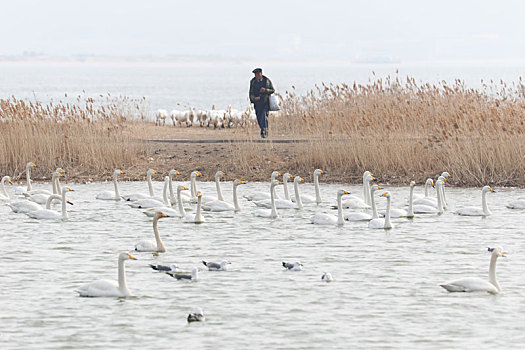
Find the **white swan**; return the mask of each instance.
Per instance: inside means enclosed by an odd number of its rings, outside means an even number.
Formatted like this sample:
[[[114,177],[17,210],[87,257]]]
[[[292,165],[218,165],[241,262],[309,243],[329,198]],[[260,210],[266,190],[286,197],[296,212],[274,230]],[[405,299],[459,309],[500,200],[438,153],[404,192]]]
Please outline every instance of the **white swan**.
[[[163,193],[163,198],[161,199],[157,197],[152,197],[140,199],[129,204],[127,204],[133,208],[146,209],[155,208],[159,208],[172,209],[168,198],[169,176],[165,176],[164,182]],[[171,214],[175,214],[175,211],[171,211]]]
[[[260,217],[271,218],[273,219],[278,217],[278,214],[277,209],[275,205],[275,187],[280,184],[282,184],[282,182],[275,180],[273,180],[270,185],[270,193],[271,205],[271,209],[258,209],[254,211],[254,215]]]
[[[30,201],[40,204],[45,204],[48,198],[51,195],[48,190],[46,194],[44,191],[39,192],[32,190],[34,191],[28,192],[23,192],[22,195],[24,196]],[[60,194],[55,192],[57,187],[56,186],[56,181],[58,181],[58,178],[62,176],[62,174],[58,172],[54,172],[52,175],[52,184],[53,192],[52,194]]]
[[[371,208],[371,205],[367,204],[366,201],[356,196],[350,196],[349,198],[342,202],[343,208],[348,209],[348,208],[357,209],[367,209]],[[365,199],[367,198],[367,190],[370,186],[370,182],[374,180],[375,178],[369,174],[364,178],[364,183],[363,183]]]
[[[289,193],[288,184],[288,180],[293,178],[293,177],[290,173],[286,172],[283,176],[283,181],[284,199],[290,201],[291,201],[291,198]]]
[[[237,179],[233,183],[233,205],[225,201],[217,200],[206,203],[203,204],[202,208],[206,211],[218,212],[229,211],[239,212],[241,209],[238,202],[237,191],[237,187],[242,184],[246,183]]]
[[[249,201],[259,201],[263,200],[270,199],[270,194],[269,194],[265,192],[258,192],[250,194],[249,194],[242,196]],[[276,180],[277,176],[281,176],[281,174],[277,171],[273,171],[271,175],[271,179],[270,183],[271,183]],[[276,195],[275,198],[279,198]]]
[[[134,260],[138,260],[129,253],[124,252],[119,254],[118,263],[118,283],[112,280],[98,280],[80,287],[78,291],[79,295],[83,297],[127,297],[131,295],[126,283],[125,268],[124,261],[129,259]]]
[[[294,179],[294,191],[295,195],[294,199],[297,201],[293,202],[291,200],[281,199],[274,199],[274,204],[277,209],[303,209],[302,197],[300,197],[298,184],[304,179],[297,175]],[[271,198],[267,200],[259,201],[254,201],[254,204],[259,207],[263,207],[271,210],[272,204]],[[282,178],[286,179],[286,173]],[[283,179],[283,184],[285,183]],[[299,198],[299,201],[296,199]]]
[[[512,209],[525,209],[525,199],[518,199],[520,198],[513,200],[506,205],[507,208]]]
[[[489,277],[488,281],[480,278],[465,278],[456,280],[440,285],[440,286],[450,292],[486,292],[494,294],[500,293],[502,289],[496,278],[496,264],[498,257],[505,257],[505,253],[499,248],[489,248],[488,250],[492,252],[489,268]]]
[[[18,195],[22,195],[23,192],[29,192],[32,190],[31,179],[30,180],[31,174],[31,170],[32,168],[36,168],[37,166],[36,164],[32,162],[28,162],[26,165],[26,177],[27,187],[25,188],[19,186],[15,188],[15,194]]]
[[[488,216],[492,214],[488,207],[487,203],[486,194],[489,192],[496,192],[489,186],[484,186],[482,190],[482,207],[466,207],[458,209],[456,212],[458,215],[467,216]]]
[[[156,212],[161,212],[168,217],[178,217],[179,213],[172,206],[168,197],[168,190],[170,182],[170,176],[165,176],[163,191],[163,200],[164,206],[158,207],[149,208],[143,213],[149,217],[154,217]]]
[[[425,180],[424,195],[418,194],[414,194],[413,200],[414,198],[414,204],[418,204],[418,200],[425,198],[429,198],[432,199],[430,196],[429,191],[430,187],[434,187],[434,182],[432,178],[427,178],[426,182]]]
[[[11,208],[13,212],[18,213],[26,213],[43,209],[42,206],[36,203],[30,201],[24,200],[20,200],[22,201],[11,202],[13,203],[7,203],[7,205]]]
[[[202,200],[204,204],[215,201],[223,201],[224,203],[224,199],[222,191],[220,184],[220,179],[221,177],[227,175],[222,171],[217,171],[215,174],[215,183],[216,187],[217,195],[216,197],[207,195],[202,195]]]
[[[138,200],[141,199],[150,198],[155,196],[152,181],[152,175],[157,174],[157,171],[153,169],[149,169],[147,172],[147,181],[148,185],[149,195],[148,195],[141,193],[137,193],[126,195],[121,196],[124,200],[133,202]]]
[[[163,217],[167,217],[167,215],[159,211],[158,210],[155,214],[153,221],[153,228],[155,239],[155,241],[149,240],[145,240],[141,241],[135,245],[135,251],[144,252],[156,252],[163,253],[167,251],[165,246],[160,236],[158,229],[158,220]]]
[[[191,202],[195,203],[197,200],[197,195],[196,178],[203,175],[202,174],[200,171],[194,171],[190,173],[190,202]]]
[[[183,219],[183,222],[189,223],[193,223],[197,224],[204,223],[205,221],[204,216],[203,218],[201,210],[202,208],[202,194],[201,192],[197,192],[196,197],[197,195],[197,206],[196,213],[195,215],[191,214],[187,214]]]
[[[369,214],[365,212],[356,212],[350,213],[345,215],[345,220],[348,221],[369,221],[371,220],[379,217],[374,197],[375,192],[378,190],[384,189],[380,186],[378,185],[373,185],[371,186],[370,187],[370,192],[371,198],[370,203],[372,211],[372,215]]]
[[[1,188],[0,201],[9,201],[10,199],[10,197],[5,188],[5,182],[12,183],[11,178],[8,176],[4,176],[1,181],[0,184]]]
[[[342,202],[342,196],[350,193],[342,189],[337,191],[337,199],[338,215],[336,216],[330,214],[320,213],[316,213],[310,220],[312,224],[321,225],[344,225],[343,209]]]
[[[117,179],[119,174],[125,174],[119,169],[115,169],[113,175],[113,179],[114,191],[106,191],[99,193],[96,195],[96,199],[105,200],[111,200],[120,201],[122,198],[119,191]]]
[[[428,196],[414,200],[414,205],[423,205],[433,207],[437,209],[438,209],[438,200],[429,196]],[[444,201],[444,194],[443,196],[444,186],[446,180],[443,176],[439,176],[436,182],[432,182],[432,186],[436,187],[437,186],[437,182],[441,181],[441,191],[436,190],[437,194],[439,192],[439,196],[441,199],[441,204],[445,210],[446,206],[446,205]],[[427,193],[425,190],[425,194]],[[426,184],[425,187],[427,187]]]
[[[411,181],[409,185],[409,205],[408,209],[392,208],[391,207],[390,216],[392,218],[414,217],[413,204],[413,194],[415,183],[414,181]],[[384,213],[382,213],[382,216],[384,216]]]
[[[177,202],[179,217],[183,218],[184,217],[186,216],[185,210],[183,204],[182,195],[182,191],[184,190],[188,190],[188,188],[184,186],[180,185],[178,185],[177,188]]]
[[[169,178],[169,189],[171,207],[177,204],[177,199],[174,192],[173,187],[173,177],[181,174],[179,171],[171,169],[168,174]],[[188,199],[189,201],[189,197],[188,195]]]
[[[413,204],[413,212],[416,214],[443,214],[444,210],[442,198],[442,191],[443,181],[439,180],[435,182],[436,194],[436,205],[417,204]]]
[[[325,174],[325,171],[324,171],[320,169],[316,169],[313,174],[314,184],[315,196],[308,195],[302,194],[301,197],[302,202],[308,204],[312,203],[316,203],[318,205],[322,203],[322,199],[321,194],[319,183],[319,179],[321,175]],[[292,197],[292,201],[294,202],[296,201],[295,197]]]
[[[392,228],[391,219],[390,221],[391,203],[391,195],[389,191],[385,192],[380,196],[385,197],[386,197],[387,201],[386,211],[385,216],[385,218],[377,218],[373,219],[369,222],[368,227],[374,229],[390,229]]]
[[[448,206],[448,202],[446,196],[445,185],[446,181],[452,176],[447,172],[446,171],[441,174],[441,175],[444,179],[442,189],[442,196],[443,204],[445,208]]]
[[[47,199],[46,208],[50,205],[51,201],[57,197],[61,198],[62,202],[61,207],[61,213],[48,209],[44,209],[25,213],[28,216],[35,219],[54,220],[62,219],[64,220],[68,218],[66,206],[68,203],[73,204],[66,200],[66,193],[73,190],[70,188],[63,188],[62,191],[61,197],[56,195],[52,195]]]

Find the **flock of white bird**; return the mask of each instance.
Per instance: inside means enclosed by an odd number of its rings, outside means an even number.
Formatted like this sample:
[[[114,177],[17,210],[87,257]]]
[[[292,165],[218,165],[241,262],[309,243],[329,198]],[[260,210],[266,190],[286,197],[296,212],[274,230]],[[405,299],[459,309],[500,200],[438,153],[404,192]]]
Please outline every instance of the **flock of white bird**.
[[[186,110],[172,110],[169,114],[167,109],[158,109],[155,115],[155,125],[164,125],[171,120],[173,126],[183,126],[190,127],[194,125],[197,125],[201,127],[211,127],[216,128],[233,127],[246,126],[256,121],[256,115],[254,109],[251,105],[244,110],[239,110],[232,108],[230,104],[226,109],[216,109],[214,104],[210,110],[202,110],[191,107]]]
[[[165,178],[162,198],[155,195],[151,177],[158,172],[151,169],[147,171],[148,193],[121,194],[118,183],[118,176],[124,173],[117,168],[113,174],[113,184],[114,190],[98,193],[96,199],[126,202],[132,208],[143,209],[145,214],[153,218],[154,240],[140,241],[135,246],[135,251],[163,253],[167,250],[161,238],[158,227],[158,220],[165,217],[177,217],[188,223],[200,224],[205,222],[204,212],[238,212],[242,210],[238,200],[237,188],[246,182],[238,180],[233,180],[233,197],[231,202],[225,201],[221,188],[221,178],[226,174],[220,170],[215,174],[216,196],[205,195],[197,190],[197,178],[202,175],[198,170],[190,173],[190,188],[179,184],[174,192],[173,178],[181,173],[172,169]],[[343,189],[338,190],[336,202],[337,215],[318,213],[311,217],[310,222],[316,225],[344,225],[346,221],[365,221],[370,229],[392,229],[391,218],[412,218],[418,215],[441,214],[446,210],[448,205],[444,183],[452,176],[447,172],[443,172],[436,181],[430,178],[426,181],[424,194],[418,195],[414,194],[415,182],[410,181],[408,204],[407,208],[392,208],[392,194],[376,184],[371,183],[376,179],[368,170],[363,173],[363,197],[356,196]],[[26,165],[26,175],[27,187],[17,187],[14,192],[23,199],[12,201],[4,186],[6,182],[12,182],[8,175],[3,177],[0,184],[1,189],[0,200],[5,201],[15,213],[23,213],[32,218],[40,220],[51,219],[68,219],[67,204],[73,204],[65,197],[72,188],[60,186],[60,179],[65,172],[59,167],[52,175],[52,190],[33,189],[31,183],[31,171],[36,165],[31,162]],[[305,205],[315,205],[322,209],[320,178],[325,172],[317,168],[313,174],[315,194],[310,196],[301,193],[299,188],[304,178],[286,173],[282,175],[282,180],[277,180],[281,175],[277,170],[271,174],[268,192],[257,192],[248,194],[243,197],[258,207],[254,212],[254,216],[274,219],[279,217],[279,210],[302,210]],[[136,259],[126,251],[118,256],[118,282],[107,280],[99,280],[80,287],[78,291],[80,296],[97,297],[124,297],[132,295],[126,285],[124,261]],[[496,294],[501,291],[495,272],[497,258],[506,254],[499,248],[488,248],[492,252],[489,269],[489,279],[467,278],[453,281],[440,285],[450,292],[466,292],[483,291]],[[491,214],[487,201],[487,194],[495,191],[486,185],[481,191],[481,207],[462,207],[454,213],[465,216],[487,216]],[[175,264],[167,266],[161,265],[150,265],[154,270],[166,272],[176,279],[193,281],[198,278],[198,268],[194,267],[190,273],[182,273]],[[202,261],[209,270],[218,271],[226,270],[229,260],[217,263]],[[525,197],[520,197],[507,204],[508,209],[525,209]],[[302,269],[301,261],[282,263],[286,270],[297,271]],[[189,315],[187,320],[204,320],[201,309]],[[376,197],[386,199],[386,209],[379,212],[376,203]],[[51,203],[61,201],[61,212],[51,210]],[[329,282],[333,280],[331,273],[324,273],[321,280]],[[275,188],[284,184],[283,199],[278,194]],[[289,194],[288,181],[293,181],[293,195]],[[430,192],[431,188],[436,188],[435,195]],[[344,209],[352,209],[350,213],[344,213]],[[46,204],[46,208],[42,208],[41,204]],[[188,208],[193,213],[187,213]]]

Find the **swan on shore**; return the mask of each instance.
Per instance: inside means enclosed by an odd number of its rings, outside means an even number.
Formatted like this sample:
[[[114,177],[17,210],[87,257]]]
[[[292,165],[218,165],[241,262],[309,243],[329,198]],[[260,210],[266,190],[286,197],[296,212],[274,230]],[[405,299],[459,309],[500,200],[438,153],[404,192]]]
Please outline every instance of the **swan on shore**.
[[[130,254],[125,252],[119,254],[118,261],[118,283],[112,280],[97,280],[91,283],[81,286],[77,292],[78,292],[81,297],[129,297],[131,294],[127,286],[125,272],[125,260],[131,259],[132,260],[138,260]]]
[[[338,215],[336,216],[329,214],[321,213],[317,213],[313,216],[312,216],[310,220],[312,224],[321,225],[340,225],[338,226],[344,225],[343,209],[342,202],[342,196],[345,195],[350,194],[348,191],[341,189],[337,193],[337,197]]]
[[[119,174],[124,174],[124,172],[119,169],[115,169],[113,173],[113,179],[114,191],[106,191],[99,193],[96,195],[96,199],[103,200],[111,200],[120,201],[122,198],[119,191],[117,179]]]
[[[246,183],[237,179],[233,183],[233,205],[225,201],[217,200],[206,203],[202,206],[203,210],[208,211],[216,212],[231,211],[237,212],[241,210],[238,202],[237,191],[238,186]]]
[[[247,194],[243,196],[243,197],[249,201],[259,201],[263,200],[270,199],[271,195],[265,192],[255,192],[257,193]],[[270,183],[271,183],[276,180],[277,176],[281,176],[280,172],[276,171],[273,171],[271,175],[271,179]],[[275,198],[278,198],[276,194],[275,193]]]
[[[157,174],[157,171],[153,169],[149,169],[147,172],[147,181],[148,185],[149,195],[141,193],[135,193],[127,195],[123,195],[122,197],[125,201],[129,201],[133,202],[142,199],[150,198],[155,197],[152,181],[152,175]]]
[[[452,281],[439,285],[450,292],[486,292],[494,294],[500,293],[502,289],[496,278],[496,264],[498,257],[505,257],[505,253],[499,248],[487,248],[491,253],[491,258],[489,268],[489,276],[488,281],[484,279],[472,277],[470,278],[465,278]]]
[[[155,214],[153,221],[153,230],[155,238],[155,241],[149,240],[145,240],[141,241],[135,245],[135,251],[144,252],[156,252],[163,253],[167,251],[165,246],[161,238],[160,239],[160,234],[158,228],[158,220],[163,217],[167,217],[167,215],[159,211],[158,210]]]
[[[187,214],[183,219],[183,222],[189,223],[193,223],[197,224],[204,223],[205,221],[204,217],[202,215],[202,193],[198,191],[196,195],[197,199],[197,207],[195,215],[191,214]]]
[[[22,195],[23,192],[29,192],[32,190],[31,179],[30,180],[31,174],[31,170],[32,168],[36,168],[37,166],[36,164],[32,162],[28,162],[26,165],[26,180],[27,186],[26,188],[19,186],[15,188],[15,195]]]
[[[52,200],[57,199],[61,199],[62,203],[61,204],[61,213],[55,211],[50,209],[43,209],[34,211],[26,212],[25,214],[30,217],[35,219],[44,220],[57,220],[61,219],[64,220],[68,219],[66,204],[74,204],[66,200],[66,193],[73,190],[70,188],[63,188],[61,196],[53,195],[49,196],[47,200],[46,207],[50,206]]]
[[[458,215],[467,216],[488,216],[492,214],[488,207],[486,196],[488,192],[496,192],[489,186],[484,186],[481,192],[482,198],[482,206],[480,207],[464,207],[457,210],[456,212]]]
[[[283,183],[277,180],[273,180],[270,185],[270,191],[271,209],[258,209],[254,211],[254,215],[258,217],[272,218],[273,219],[278,217],[278,214],[277,209],[275,203],[275,187],[280,184],[282,184]]]
[[[1,181],[0,184],[1,188],[0,201],[9,201],[10,199],[10,197],[6,190],[5,186],[5,182],[12,183],[11,178],[8,176],[4,176]]]
[[[373,219],[369,222],[368,227],[374,229],[390,229],[392,228],[391,219],[390,221],[391,203],[391,195],[389,191],[382,193],[381,197],[386,197],[387,201],[385,217],[383,218],[377,218]]]

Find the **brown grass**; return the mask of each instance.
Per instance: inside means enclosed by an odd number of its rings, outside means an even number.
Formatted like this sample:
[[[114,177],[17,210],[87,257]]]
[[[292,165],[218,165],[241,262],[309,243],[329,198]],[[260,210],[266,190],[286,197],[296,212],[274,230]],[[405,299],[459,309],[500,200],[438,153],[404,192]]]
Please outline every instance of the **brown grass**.
[[[453,174],[456,183],[463,185],[525,185],[525,105],[522,83],[507,85],[502,82],[485,84],[481,90],[469,89],[459,80],[452,85],[444,83],[436,85],[425,84],[419,85],[411,78],[403,79],[386,77],[366,85],[322,85],[300,97],[293,91],[287,92],[283,98],[280,116],[271,120],[271,134],[282,133],[309,140],[289,165],[298,171],[310,172],[316,167],[335,170],[345,182],[368,168],[385,179],[395,181],[400,178],[422,180],[426,177],[433,176],[446,170]],[[241,158],[245,165],[264,162],[267,152],[271,152],[271,146],[254,144],[247,148],[240,148]]]

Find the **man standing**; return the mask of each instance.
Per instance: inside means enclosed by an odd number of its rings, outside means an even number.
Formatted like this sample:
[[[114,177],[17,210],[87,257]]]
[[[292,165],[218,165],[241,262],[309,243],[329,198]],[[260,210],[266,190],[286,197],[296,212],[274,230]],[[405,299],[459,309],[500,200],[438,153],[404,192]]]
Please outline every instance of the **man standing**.
[[[269,96],[275,92],[272,82],[267,77],[262,74],[262,68],[257,68],[252,71],[255,75],[250,82],[249,98],[254,105],[258,124],[261,130],[261,138],[268,138],[268,125],[269,103]]]

